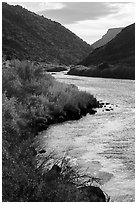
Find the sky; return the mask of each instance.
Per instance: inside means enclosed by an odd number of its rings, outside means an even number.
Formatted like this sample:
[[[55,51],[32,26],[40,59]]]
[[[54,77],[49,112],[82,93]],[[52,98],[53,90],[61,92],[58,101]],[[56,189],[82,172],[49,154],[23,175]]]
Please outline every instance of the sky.
[[[135,6],[134,2],[101,2],[64,2],[60,1],[62,2],[8,2],[9,4],[16,5],[20,5],[25,8],[31,11],[50,19],[58,22],[73,32],[85,41],[90,44],[94,43],[96,41],[102,37],[107,31],[109,28],[113,28],[124,27],[129,25],[135,22]]]

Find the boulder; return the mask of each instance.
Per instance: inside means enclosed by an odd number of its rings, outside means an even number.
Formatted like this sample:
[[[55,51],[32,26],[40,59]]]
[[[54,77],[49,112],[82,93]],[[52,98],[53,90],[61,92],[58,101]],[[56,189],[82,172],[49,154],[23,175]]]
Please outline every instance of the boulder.
[[[97,111],[92,109],[88,112],[91,114],[95,114]]]
[[[38,152],[41,154],[45,153],[47,152],[43,149]]]
[[[110,198],[109,196],[102,191],[99,187],[91,186],[82,186],[84,187],[80,187],[80,190],[83,195],[88,197],[89,198],[89,202],[109,202]]]
[[[60,176],[61,171],[61,167],[59,167],[59,166],[55,164],[56,165],[52,165],[54,166],[47,172],[42,176],[44,176],[44,180],[48,182],[58,179]]]

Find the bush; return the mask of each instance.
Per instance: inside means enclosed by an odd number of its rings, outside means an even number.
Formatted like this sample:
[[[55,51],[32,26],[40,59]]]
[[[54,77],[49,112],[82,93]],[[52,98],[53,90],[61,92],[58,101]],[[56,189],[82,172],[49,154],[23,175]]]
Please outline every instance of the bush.
[[[32,145],[35,135],[39,132],[46,129],[48,125],[57,122],[59,122],[71,119],[77,119],[86,113],[91,109],[97,107],[97,100],[91,95],[81,91],[74,85],[69,85],[58,82],[50,75],[43,72],[42,67],[34,65],[35,64],[25,61],[21,62],[17,60],[9,62],[10,64],[3,63],[3,140],[3,201],[19,201],[17,202],[26,201],[54,201],[55,198],[60,201],[65,201],[65,197],[61,197],[63,192],[69,192],[64,190],[63,191],[59,190],[56,195],[56,188],[50,198],[53,186],[43,182],[42,171],[38,171],[36,162],[34,156],[38,153]],[[62,183],[57,181],[57,186],[61,189],[61,185],[65,189],[66,184]],[[46,196],[44,192],[48,192]],[[53,197],[54,193],[56,197]]]

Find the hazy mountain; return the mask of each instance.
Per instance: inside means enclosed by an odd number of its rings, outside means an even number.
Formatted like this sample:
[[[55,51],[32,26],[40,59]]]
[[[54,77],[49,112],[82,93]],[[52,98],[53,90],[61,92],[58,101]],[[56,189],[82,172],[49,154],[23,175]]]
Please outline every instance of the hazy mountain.
[[[85,76],[100,77],[122,78],[129,79],[134,79],[135,77],[135,24],[132,24],[123,29],[122,30],[117,36],[105,45],[99,48],[97,48],[87,56],[84,60],[77,64],[82,65],[84,65],[84,68],[79,66],[75,67],[72,68],[68,74],[81,75]],[[85,68],[86,65],[89,68]]]
[[[44,17],[36,14],[25,9],[20,6],[11,6],[6,3],[2,3],[2,48],[3,54],[21,59],[29,59],[39,61],[54,62],[67,64],[71,64],[76,63],[85,57],[92,49],[89,45],[69,30],[64,27],[60,24]]]
[[[122,32],[120,31],[124,28],[111,28],[110,30],[109,28],[106,34],[102,36],[103,37],[91,45],[94,49],[100,47],[104,45],[110,41],[120,32]]]

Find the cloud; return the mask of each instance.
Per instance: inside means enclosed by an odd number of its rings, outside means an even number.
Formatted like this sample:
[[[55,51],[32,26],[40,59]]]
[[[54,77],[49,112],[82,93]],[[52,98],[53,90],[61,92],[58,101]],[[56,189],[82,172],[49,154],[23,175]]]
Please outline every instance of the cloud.
[[[108,3],[108,7],[117,7],[117,9],[118,9],[116,13],[112,13],[108,15],[95,19],[89,20],[79,21],[75,23],[71,24],[65,24],[65,26],[77,35],[86,41],[90,44],[94,43],[96,41],[102,37],[107,31],[110,27],[111,28],[125,27],[135,22],[135,7],[134,3],[112,3]]]
[[[20,5],[25,8],[33,12],[37,12],[41,11],[45,10],[43,11],[54,10],[52,11],[56,10],[61,9],[64,7],[63,3],[49,2],[9,2],[7,3],[14,5],[18,5],[16,4]]]
[[[135,22],[135,4],[132,2],[59,2],[13,2],[15,3],[10,2],[10,4],[14,4],[14,5],[18,4],[21,5],[29,10],[37,13],[58,22],[62,24],[66,27],[84,40],[91,44],[98,40],[99,39],[106,33],[109,28],[122,27],[124,27]]]
[[[73,24],[80,21],[87,20],[93,20],[106,16],[108,16],[109,14],[116,13],[118,10],[119,9],[115,6],[110,7],[108,3],[104,3],[100,2],[101,3],[91,2],[65,2],[67,3],[62,2],[63,7],[64,5],[63,9],[53,10],[52,8],[47,10],[47,9],[38,12],[39,14],[44,15],[44,16],[53,20],[55,20],[63,24]]]

